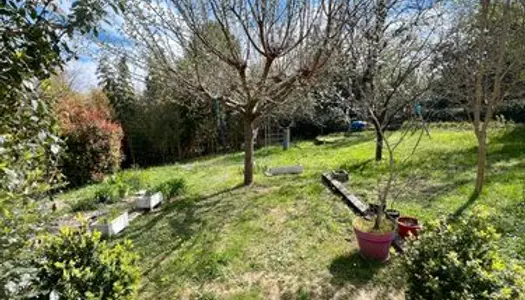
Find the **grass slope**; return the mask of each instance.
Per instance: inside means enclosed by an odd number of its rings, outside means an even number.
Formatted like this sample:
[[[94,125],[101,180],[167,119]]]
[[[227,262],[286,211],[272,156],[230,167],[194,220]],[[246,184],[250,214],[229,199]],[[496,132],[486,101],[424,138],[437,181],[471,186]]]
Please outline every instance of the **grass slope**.
[[[351,225],[354,217],[346,206],[322,185],[320,176],[323,171],[343,167],[351,173],[349,188],[364,200],[374,202],[377,181],[385,167],[372,161],[374,145],[370,135],[360,134],[351,137],[334,139],[335,143],[316,146],[311,142],[301,142],[284,153],[278,146],[262,149],[256,152],[257,173],[254,186],[247,188],[237,186],[242,180],[242,153],[204,158],[182,164],[146,169],[151,182],[181,177],[187,181],[188,193],[165,204],[161,210],[138,218],[118,239],[131,239],[142,258],[141,265],[143,276],[139,294],[141,299],[332,299],[364,299],[375,298],[384,292],[392,264],[380,265],[360,258]],[[522,126],[493,132],[490,139],[488,179],[485,191],[476,201],[469,200],[475,175],[475,139],[472,132],[433,130],[431,139],[424,137],[417,152],[403,169],[399,184],[408,184],[393,205],[404,214],[419,216],[424,221],[470,210],[475,205],[487,205],[492,210],[495,224],[504,234],[504,249],[510,257],[525,252],[525,240],[519,233],[525,230],[524,190],[525,186],[525,130]],[[298,176],[264,177],[263,168],[290,164],[303,164],[306,172]],[[97,189],[95,185],[63,195],[64,199],[88,197]],[[400,158],[406,156],[416,139],[412,137],[400,152]]]

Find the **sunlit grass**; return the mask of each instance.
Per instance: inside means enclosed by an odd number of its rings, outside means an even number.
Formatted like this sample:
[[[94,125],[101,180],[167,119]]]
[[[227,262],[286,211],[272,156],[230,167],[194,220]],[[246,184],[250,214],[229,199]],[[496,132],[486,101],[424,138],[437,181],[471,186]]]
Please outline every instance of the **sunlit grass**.
[[[257,150],[255,184],[251,187],[238,187],[242,180],[242,153],[207,157],[171,166],[125,171],[148,173],[151,186],[175,178],[183,178],[188,186],[185,194],[163,205],[162,210],[144,215],[134,221],[118,239],[131,239],[140,255],[143,278],[139,297],[146,299],[326,299],[335,296],[352,299],[360,295],[368,295],[372,298],[385,291],[396,294],[395,290],[386,288],[392,263],[382,265],[364,260],[358,255],[352,227],[354,216],[342,202],[321,184],[321,173],[342,167],[350,173],[349,189],[364,201],[373,202],[377,199],[377,182],[387,166],[372,161],[374,150],[373,136],[368,133],[354,136],[330,136],[332,142],[317,146],[309,141],[296,143],[286,152],[275,146]],[[431,130],[431,138],[424,136],[415,154],[402,166],[394,191],[400,195],[391,205],[406,215],[416,216],[424,223],[437,218],[444,218],[455,213],[465,213],[478,205],[486,205],[492,210],[494,225],[504,234],[503,247],[507,255],[518,257],[525,252],[525,204],[525,130],[522,126],[493,132],[490,139],[487,187],[478,200],[469,202],[475,175],[476,141],[470,131]],[[293,164],[303,164],[305,173],[295,176],[264,177],[264,168]],[[95,195],[97,184],[60,196],[69,202]],[[416,134],[399,149],[398,160],[409,155],[416,138]]]

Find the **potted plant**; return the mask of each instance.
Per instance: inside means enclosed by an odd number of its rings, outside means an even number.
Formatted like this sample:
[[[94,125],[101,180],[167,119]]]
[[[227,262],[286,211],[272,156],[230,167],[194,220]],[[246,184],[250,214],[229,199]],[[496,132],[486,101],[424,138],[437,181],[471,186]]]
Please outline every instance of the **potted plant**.
[[[388,156],[386,180],[382,180],[383,176],[378,180],[378,204],[371,204],[369,210],[370,214],[364,217],[359,217],[354,220],[353,226],[361,253],[365,257],[381,261],[386,261],[389,257],[389,249],[391,244],[395,237],[396,227],[397,223],[395,219],[399,217],[399,212],[391,209],[387,209],[387,201],[390,197],[393,199],[397,197],[392,195],[393,186],[398,176],[399,171],[395,166],[404,163],[412,156],[419,144],[422,134],[419,137],[408,157],[398,162],[395,159],[394,152],[405,139],[406,135],[412,130],[410,121],[399,132],[400,136],[395,143],[391,143],[385,135],[374,114],[372,112],[372,118],[377,122]]]
[[[108,213],[97,219],[94,223],[90,225],[91,230],[96,230],[100,231],[104,235],[109,236],[116,235],[129,225],[129,216],[127,211],[121,211],[114,209]]]
[[[390,208],[385,210],[386,215],[392,220],[393,220],[397,223],[398,220],[400,216],[400,212],[397,210]]]
[[[391,244],[395,237],[395,224],[390,219],[386,217],[385,211],[386,203],[386,196],[388,195],[388,191],[384,191],[379,194],[379,198],[380,204],[373,206],[375,208],[371,211],[371,214],[365,217],[359,217],[354,220],[353,225],[354,230],[358,243],[359,248],[362,255],[367,258],[380,261],[386,261],[389,257],[389,249]]]
[[[331,176],[332,174],[332,178],[338,181],[343,183],[348,181],[349,180],[349,176],[347,171],[343,170],[333,170]]]

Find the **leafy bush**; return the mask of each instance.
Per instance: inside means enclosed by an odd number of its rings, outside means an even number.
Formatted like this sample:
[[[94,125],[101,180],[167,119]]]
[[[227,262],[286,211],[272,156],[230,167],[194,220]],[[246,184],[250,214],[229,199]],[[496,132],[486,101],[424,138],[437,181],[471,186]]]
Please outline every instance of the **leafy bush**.
[[[405,256],[403,263],[407,276],[407,288],[406,295],[407,299],[514,299],[523,291],[525,283],[523,269],[516,265],[504,261],[500,255],[496,246],[500,237],[488,221],[488,214],[484,212],[479,212],[450,224],[443,222],[436,224],[432,224],[418,240],[412,241]]]
[[[162,192],[163,195],[168,199],[176,196],[182,194],[185,190],[186,187],[183,179],[173,179],[162,183],[155,188],[156,191]]]
[[[85,198],[79,200],[72,204],[71,209],[73,212],[88,211],[97,209],[97,207],[98,201],[95,199],[89,198]]]
[[[121,142],[123,135],[120,125],[111,121],[109,113],[109,108],[100,104],[88,104],[87,101],[83,101],[78,96],[72,95],[61,100],[57,107],[60,118],[60,124],[63,136],[66,141],[66,156],[63,163],[62,170],[68,181],[75,186],[81,185],[91,181],[99,181],[107,174],[113,173],[119,169],[121,160]]]
[[[147,184],[149,176],[141,172],[139,173],[121,173],[113,175],[107,178],[106,179],[95,192],[93,197],[78,200],[77,202],[73,204],[72,208],[73,212],[92,210],[96,209],[99,203],[108,204],[112,204],[117,202],[131,194],[131,193],[139,191],[140,189],[147,188]]]
[[[64,46],[74,33],[89,33],[106,12],[102,3],[90,1],[77,1],[73,7],[57,10],[55,5],[43,5],[51,2],[35,1],[2,1],[0,12],[2,23],[2,41],[0,65],[2,72],[0,83],[0,204],[0,247],[1,251],[0,268],[0,299],[26,299],[26,284],[33,274],[31,269],[26,267],[32,254],[25,245],[39,227],[36,223],[42,221],[43,211],[32,201],[42,197],[49,191],[56,188],[61,178],[57,163],[60,156],[62,143],[56,135],[56,127],[54,115],[48,108],[49,104],[54,102],[43,98],[40,92],[45,90],[45,85],[38,82],[47,79],[53,72],[65,64],[65,59],[75,52]],[[36,15],[43,17],[42,22],[36,21]]]
[[[139,173],[120,173],[112,176],[107,179],[102,188],[97,191],[97,198],[100,202],[107,203],[105,202],[113,203],[120,199],[127,197],[131,193],[139,191],[139,190],[147,187],[148,176],[141,172]]]
[[[125,186],[115,186],[110,184],[104,183],[101,188],[95,192],[95,196],[94,199],[96,203],[103,203],[107,204],[116,203],[120,198],[122,194],[127,194],[127,187]]]
[[[127,193],[127,189],[113,185],[107,182],[105,182],[96,190],[93,197],[79,199],[73,204],[71,208],[73,212],[86,211],[93,210],[97,209],[98,205],[102,203],[105,204],[112,204],[118,202],[122,198],[120,194],[124,192]]]
[[[42,259],[34,262],[38,270],[37,283],[45,297],[54,291],[62,299],[131,299],[135,293],[135,289],[139,279],[139,272],[137,266],[137,255],[132,252],[132,246],[130,240],[112,247],[100,240],[100,232],[89,233],[86,227],[80,229],[62,228],[57,236],[48,235],[44,237],[41,247],[37,248],[38,256]]]
[[[118,175],[114,177],[114,181],[116,182],[120,181],[125,183],[130,187],[130,191],[134,191],[134,192],[138,191],[142,189],[147,189],[148,185],[149,180],[150,182],[151,176],[146,172],[136,172],[132,173],[126,172],[125,173],[121,173],[117,174]]]

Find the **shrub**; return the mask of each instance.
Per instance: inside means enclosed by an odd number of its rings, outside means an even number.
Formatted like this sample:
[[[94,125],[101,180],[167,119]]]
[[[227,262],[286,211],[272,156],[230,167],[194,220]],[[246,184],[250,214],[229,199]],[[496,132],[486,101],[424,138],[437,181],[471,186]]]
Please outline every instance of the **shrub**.
[[[123,173],[120,173],[116,176],[115,176],[114,180],[126,183],[130,188],[130,191],[134,191],[134,192],[138,191],[142,189],[147,189],[148,185],[149,180],[150,181],[151,177],[149,173],[145,172],[137,172],[129,173],[131,172],[127,172]]]
[[[142,173],[120,173],[112,176],[107,179],[101,189],[97,190],[97,199],[101,202],[105,203],[106,202],[113,203],[121,199],[127,197],[131,193],[139,191],[139,190],[147,187],[148,176]]]
[[[89,198],[85,198],[77,201],[70,207],[73,212],[87,211],[98,209],[97,208],[98,201],[95,199]]]
[[[127,193],[127,187],[123,186],[116,186],[106,183],[104,183],[101,188],[98,189],[95,193],[94,201],[97,203],[103,203],[108,204],[115,203],[121,198],[120,195],[123,194]]]
[[[407,275],[407,286],[406,295],[407,299],[515,299],[523,290],[525,282],[523,278],[523,270],[519,267],[503,260],[496,247],[499,237],[495,230],[489,223],[487,213],[481,212],[448,224],[444,222],[432,224],[418,240],[412,241],[403,260],[404,269]]]
[[[523,123],[525,122],[525,99],[514,99],[512,100],[504,101],[501,106],[497,107],[493,115],[502,115],[505,119],[510,120],[514,122]]]
[[[185,183],[183,179],[173,179],[162,183],[155,188],[156,191],[162,192],[162,193],[167,199],[174,197],[183,193],[185,189]]]
[[[92,210],[96,209],[99,203],[108,204],[112,204],[117,202],[126,197],[131,193],[139,191],[140,189],[147,188],[147,184],[149,177],[142,172],[138,173],[119,173],[106,178],[106,179],[98,188],[95,192],[93,197],[81,199],[73,204],[72,208],[73,212]]]
[[[84,184],[91,181],[98,181],[102,179],[104,175],[112,173],[119,169],[121,160],[121,142],[123,135],[120,125],[111,121],[109,114],[109,108],[103,106],[99,103],[95,104],[91,104],[74,96],[63,98],[57,107],[62,134],[66,141],[66,156],[63,162],[62,170],[70,184],[76,186]]]
[[[97,209],[100,203],[106,204],[110,204],[115,203],[121,199],[121,193],[127,193],[128,189],[121,186],[116,186],[107,182],[101,184],[99,188],[95,191],[93,197],[83,198],[78,200],[73,204],[71,208],[73,212],[86,211],[93,210]]]
[[[53,292],[57,293],[60,299],[131,299],[134,294],[139,278],[139,272],[137,266],[137,256],[132,251],[132,246],[130,241],[111,246],[100,240],[100,232],[89,233],[86,227],[80,229],[62,228],[57,236],[48,235],[43,238],[43,242],[37,251],[41,260],[34,262],[38,271],[37,282],[44,296],[48,296]]]

